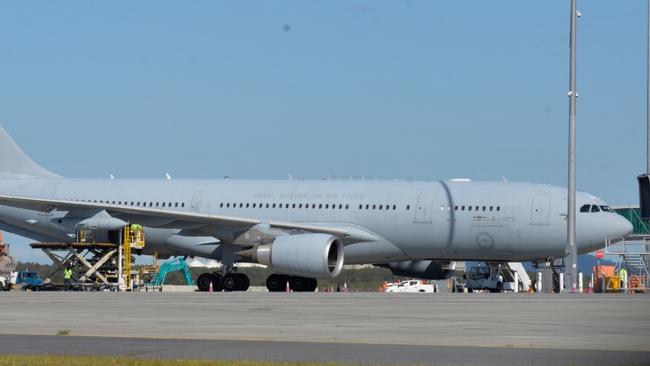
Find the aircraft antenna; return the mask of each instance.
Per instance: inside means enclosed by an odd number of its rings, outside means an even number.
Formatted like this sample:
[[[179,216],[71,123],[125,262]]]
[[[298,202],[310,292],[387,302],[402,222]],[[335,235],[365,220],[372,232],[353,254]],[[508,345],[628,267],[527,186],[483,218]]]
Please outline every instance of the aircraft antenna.
[[[576,99],[578,95],[576,88],[576,45],[577,17],[581,15],[577,10],[577,0],[571,0],[570,29],[570,89],[568,94],[569,98],[569,141],[568,164],[568,197],[567,202],[568,206],[567,227],[567,239],[566,254],[564,266],[565,276],[565,287],[570,287],[572,292],[576,292],[577,270],[576,226]]]

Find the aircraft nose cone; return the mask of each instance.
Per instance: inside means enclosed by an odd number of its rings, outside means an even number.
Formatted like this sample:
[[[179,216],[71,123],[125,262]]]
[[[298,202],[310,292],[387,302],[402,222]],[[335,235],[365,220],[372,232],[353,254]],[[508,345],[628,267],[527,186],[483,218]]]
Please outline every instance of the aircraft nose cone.
[[[632,223],[625,218],[623,217],[618,217],[615,224],[616,226],[616,235],[619,236],[625,236],[632,233],[634,229]]]

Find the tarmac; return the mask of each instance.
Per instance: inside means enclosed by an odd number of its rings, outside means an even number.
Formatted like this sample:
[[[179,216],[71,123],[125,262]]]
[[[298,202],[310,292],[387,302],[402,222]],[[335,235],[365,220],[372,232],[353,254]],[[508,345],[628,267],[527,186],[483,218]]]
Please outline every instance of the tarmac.
[[[129,355],[152,358],[249,359],[287,361],[330,361],[390,364],[529,364],[578,365],[617,364],[650,364],[650,295],[592,294],[588,295],[474,294],[287,293],[31,293],[11,292],[0,295],[0,353],[47,353]],[[67,332],[70,336],[56,336]]]

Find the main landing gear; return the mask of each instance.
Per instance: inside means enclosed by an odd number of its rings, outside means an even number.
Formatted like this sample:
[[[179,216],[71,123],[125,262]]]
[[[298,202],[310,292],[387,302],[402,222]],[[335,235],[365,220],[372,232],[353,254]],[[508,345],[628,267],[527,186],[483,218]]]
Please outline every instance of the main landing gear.
[[[199,291],[209,291],[211,284],[213,291],[224,291],[228,292],[237,291],[247,291],[250,285],[250,280],[244,273],[226,273],[224,276],[217,272],[212,273],[204,273],[200,275],[196,281]]]
[[[283,292],[287,290],[287,284],[293,292],[314,292],[317,287],[317,280],[312,278],[308,278],[296,276],[292,276],[276,274],[272,274],[267,279],[266,286],[269,292]]]

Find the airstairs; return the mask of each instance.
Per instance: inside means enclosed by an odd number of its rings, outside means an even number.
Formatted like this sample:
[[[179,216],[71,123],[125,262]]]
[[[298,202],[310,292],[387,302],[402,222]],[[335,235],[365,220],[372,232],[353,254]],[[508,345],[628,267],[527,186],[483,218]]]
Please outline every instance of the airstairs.
[[[508,262],[507,265],[506,272],[509,271],[514,280],[514,274],[516,273],[519,279],[521,290],[528,292],[531,285],[531,280],[526,270],[521,262]]]
[[[647,292],[650,288],[650,235],[633,235],[623,238],[611,238],[606,241],[606,255],[618,255],[617,271],[624,267],[627,272],[627,283],[625,287],[627,290]]]

